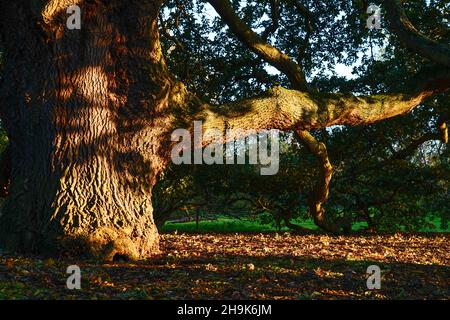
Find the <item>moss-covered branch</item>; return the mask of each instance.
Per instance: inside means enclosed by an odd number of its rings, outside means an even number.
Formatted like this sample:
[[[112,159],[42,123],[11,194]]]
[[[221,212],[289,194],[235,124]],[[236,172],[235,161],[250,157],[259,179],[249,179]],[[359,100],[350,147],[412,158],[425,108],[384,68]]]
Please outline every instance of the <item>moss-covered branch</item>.
[[[428,98],[446,91],[450,88],[450,74],[448,70],[429,78],[426,82],[422,82],[410,93],[394,93],[372,96],[360,96],[338,93],[331,94],[325,93],[310,93],[276,87],[257,97],[229,103],[219,106],[203,105],[200,111],[192,116],[195,120],[202,120],[205,128],[224,130],[229,129],[251,129],[256,130],[269,129],[292,130],[296,129],[307,130],[320,129],[334,125],[365,125],[407,113],[419,105]]]

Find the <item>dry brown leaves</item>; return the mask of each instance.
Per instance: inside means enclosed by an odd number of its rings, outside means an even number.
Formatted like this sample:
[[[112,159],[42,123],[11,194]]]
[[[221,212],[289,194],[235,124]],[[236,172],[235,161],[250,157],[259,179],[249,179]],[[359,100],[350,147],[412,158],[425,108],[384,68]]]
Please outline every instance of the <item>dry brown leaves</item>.
[[[0,298],[85,299],[434,299],[450,299],[450,248],[448,235],[423,236],[398,234],[388,235],[335,237],[324,235],[261,234],[257,235],[186,235],[166,234],[161,238],[162,254],[149,260],[136,263],[119,263],[101,264],[91,261],[59,260],[41,260],[37,258],[0,255]],[[82,271],[82,291],[69,291],[65,287],[67,265],[78,264]],[[368,290],[366,285],[367,267],[374,264],[380,266],[382,273],[382,290]]]

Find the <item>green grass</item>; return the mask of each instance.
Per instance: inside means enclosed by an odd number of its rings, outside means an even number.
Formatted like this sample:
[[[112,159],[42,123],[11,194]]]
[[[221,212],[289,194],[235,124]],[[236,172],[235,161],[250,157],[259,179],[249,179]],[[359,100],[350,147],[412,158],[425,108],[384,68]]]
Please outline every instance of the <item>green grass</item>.
[[[257,232],[273,232],[277,230],[274,227],[269,225],[263,225],[256,222],[246,219],[238,220],[240,219],[222,218],[217,219],[219,220],[207,221],[199,221],[199,232],[221,232],[226,233]],[[166,222],[161,231],[166,232],[175,232],[175,231],[188,233],[197,232],[196,222],[174,223]]]
[[[161,231],[165,233],[177,232],[184,233],[247,233],[264,233],[277,232],[279,231],[274,225],[263,225],[256,221],[248,219],[236,219],[223,217],[219,217],[217,220],[205,221],[200,221],[198,231],[196,226],[196,222],[174,223],[166,222]],[[450,232],[449,228],[441,230],[439,217],[428,221],[435,227],[420,228],[417,232]],[[311,218],[307,220],[293,220],[294,223],[306,228],[316,230],[318,229]],[[358,231],[367,227],[367,223],[363,222],[359,222],[352,225],[352,231]],[[291,231],[286,227],[282,227],[280,231]]]
[[[448,225],[446,229],[444,229],[442,228],[441,219],[438,217],[431,217],[426,219],[429,224],[430,222],[431,227],[424,227],[419,229],[418,231],[421,232],[450,232],[450,224]]]
[[[254,233],[277,232],[279,231],[274,225],[264,225],[252,220],[246,219],[218,218],[217,220],[207,221],[200,221],[198,231],[196,226],[196,222],[174,223],[166,222],[160,231],[169,233],[171,232],[192,233],[199,232],[236,233]],[[312,219],[299,221],[294,219],[293,222],[303,227],[315,230],[318,229]],[[358,223],[353,225],[352,228],[355,232],[368,225],[365,223]],[[287,231],[292,230],[283,226],[280,231]]]

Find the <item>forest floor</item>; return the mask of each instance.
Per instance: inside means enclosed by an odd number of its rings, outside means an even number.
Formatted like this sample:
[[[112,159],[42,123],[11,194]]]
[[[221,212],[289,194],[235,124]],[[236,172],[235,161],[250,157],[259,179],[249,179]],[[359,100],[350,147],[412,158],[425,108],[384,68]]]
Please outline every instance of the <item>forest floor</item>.
[[[71,259],[40,259],[36,257],[13,256],[0,252],[0,299],[450,299],[450,238],[448,234],[349,236],[270,234],[207,234],[198,235],[166,234],[161,237],[161,254],[149,260],[136,263],[121,262],[113,263],[101,263],[93,261],[78,261]],[[67,290],[66,285],[66,267],[76,264],[81,268],[81,290]],[[381,270],[381,290],[369,290],[366,285],[367,269],[371,265],[377,265]]]

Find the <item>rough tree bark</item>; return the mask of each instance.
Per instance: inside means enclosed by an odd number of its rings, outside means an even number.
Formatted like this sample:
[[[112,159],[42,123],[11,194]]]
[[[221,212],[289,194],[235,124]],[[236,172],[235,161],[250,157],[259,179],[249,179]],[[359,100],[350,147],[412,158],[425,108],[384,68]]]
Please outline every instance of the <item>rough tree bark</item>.
[[[0,114],[9,134],[12,169],[12,183],[9,196],[0,217],[0,244],[8,249],[30,252],[46,253],[65,252],[89,254],[105,259],[112,259],[119,256],[134,259],[147,256],[158,251],[158,235],[152,214],[151,192],[157,175],[167,163],[172,119],[168,110],[176,87],[167,71],[161,51],[157,28],[157,14],[162,0],[148,1],[82,1],[53,0],[49,1],[3,1],[0,9],[6,56],[5,75],[1,88],[2,108]],[[77,3],[82,9],[82,30],[66,29],[67,7]]]
[[[297,79],[299,86],[292,90],[276,87],[257,97],[220,106],[206,105],[173,79],[167,70],[160,46],[157,25],[159,8],[163,0],[36,0],[17,0],[0,2],[0,30],[6,51],[5,68],[0,90],[0,117],[5,125],[10,139],[11,181],[9,195],[0,215],[0,245],[12,250],[50,254],[65,252],[73,254],[90,254],[103,259],[123,258],[140,259],[158,252],[158,235],[153,218],[151,195],[156,178],[168,163],[171,147],[170,134],[175,127],[192,125],[192,120],[204,120],[204,128],[231,129],[264,129],[301,130],[318,129],[337,124],[366,124],[409,112],[426,98],[449,89],[449,68],[442,68],[425,81],[421,81],[409,93],[394,93],[379,97],[358,97],[347,94],[323,94],[309,90],[301,77]],[[66,9],[74,3],[82,8],[82,30],[69,30],[65,27],[67,18]],[[294,78],[299,76],[298,70],[289,72],[289,60],[279,55],[281,67]]]

